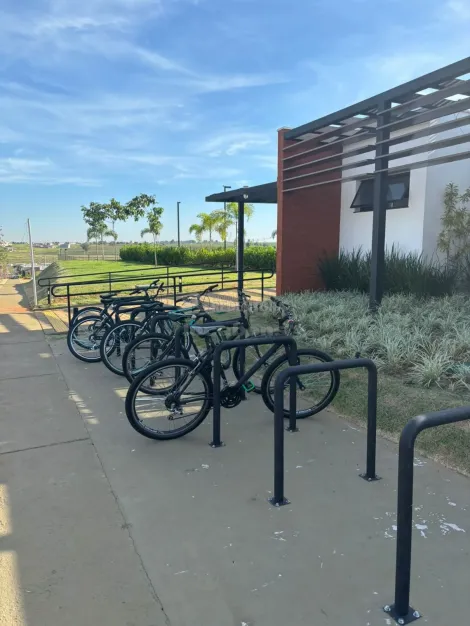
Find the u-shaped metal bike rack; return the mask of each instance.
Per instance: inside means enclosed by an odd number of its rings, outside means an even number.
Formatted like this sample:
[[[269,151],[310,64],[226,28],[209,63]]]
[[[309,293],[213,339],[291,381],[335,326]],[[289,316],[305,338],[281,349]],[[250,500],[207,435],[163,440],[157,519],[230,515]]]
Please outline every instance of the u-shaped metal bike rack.
[[[291,380],[291,399],[292,397],[292,381],[296,375],[351,369],[366,368],[368,372],[368,398],[367,421],[367,460],[365,473],[360,476],[369,482],[378,480],[376,473],[376,443],[377,399],[377,368],[374,362],[369,359],[358,358],[356,359],[340,360],[309,365],[297,365],[293,367],[289,367],[279,373],[275,381],[274,404],[275,437],[274,450],[274,495],[271,501],[276,506],[281,506],[288,502],[284,494],[284,432],[283,425],[284,413],[283,388],[290,377]],[[294,395],[296,389],[294,385]]]

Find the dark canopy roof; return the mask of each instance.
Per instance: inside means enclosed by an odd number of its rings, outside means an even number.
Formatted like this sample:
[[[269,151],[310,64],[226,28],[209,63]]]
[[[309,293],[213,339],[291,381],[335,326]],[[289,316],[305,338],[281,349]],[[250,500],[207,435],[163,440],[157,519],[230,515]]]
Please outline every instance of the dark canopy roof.
[[[405,120],[409,117],[409,124],[428,121],[446,115],[452,115],[469,108],[470,83],[468,74],[470,70],[470,56],[457,62],[393,88],[348,107],[292,129],[285,133],[286,140],[308,140],[314,138],[325,144],[344,142],[344,146],[354,142],[355,134],[361,139],[367,139],[367,134],[375,135],[378,110],[384,101],[393,103],[390,111],[394,130],[399,130],[398,120]],[[401,127],[407,127],[407,122],[401,121]],[[441,112],[435,111],[442,108]]]
[[[248,187],[243,187],[241,188],[213,194],[206,197],[206,202],[238,202],[277,204],[277,182],[272,182],[270,183]]]

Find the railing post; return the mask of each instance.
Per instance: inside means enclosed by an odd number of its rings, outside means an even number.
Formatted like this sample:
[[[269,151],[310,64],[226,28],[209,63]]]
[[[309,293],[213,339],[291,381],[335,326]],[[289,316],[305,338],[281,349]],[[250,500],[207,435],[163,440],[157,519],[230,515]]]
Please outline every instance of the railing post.
[[[173,279],[173,297],[174,305],[175,307],[177,303],[177,299],[176,282],[176,278],[173,274],[172,281]]]
[[[377,400],[377,386],[378,384],[377,369],[374,363],[371,361],[367,367],[368,373],[368,390],[367,413],[367,443],[366,466],[366,472],[360,475],[364,480],[371,481],[379,480],[376,474],[376,444]]]
[[[111,272],[109,272],[109,292],[112,292],[112,285]]]
[[[220,438],[220,426],[221,404],[220,398],[221,386],[221,352],[220,347],[222,344],[216,347],[214,354],[213,369],[213,436],[210,445],[213,449],[224,445]]]
[[[264,271],[262,268],[261,273],[261,300],[264,301]]]
[[[224,266],[222,263],[221,272],[221,290],[225,289],[224,288]]]
[[[71,313],[70,294],[70,289],[68,283],[67,285],[66,291],[67,299],[67,304],[68,320],[70,326],[71,318]]]
[[[420,618],[422,614],[410,606],[410,592],[413,514],[414,447],[417,436],[423,430],[438,426],[462,421],[470,419],[470,405],[417,416],[408,422],[401,433],[399,445],[397,502],[397,536],[394,605],[385,605],[382,609],[400,625],[408,624]]]
[[[269,500],[274,506],[279,507],[290,503],[284,496],[284,386],[289,377],[288,369],[279,373],[275,382],[274,401],[274,491],[273,495]]]
[[[291,375],[289,382],[289,425],[286,429],[290,432],[299,432],[296,424],[297,419],[296,416],[296,391],[297,393],[296,384],[296,377]],[[297,365],[297,350],[291,346],[287,346],[288,351],[289,365],[293,366]]]

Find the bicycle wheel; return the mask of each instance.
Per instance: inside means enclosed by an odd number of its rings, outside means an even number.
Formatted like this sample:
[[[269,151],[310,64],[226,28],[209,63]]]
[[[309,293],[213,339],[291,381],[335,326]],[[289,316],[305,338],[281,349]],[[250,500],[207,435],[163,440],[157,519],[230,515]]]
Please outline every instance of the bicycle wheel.
[[[127,394],[125,405],[127,418],[134,429],[144,436],[152,439],[163,440],[179,438],[189,433],[202,423],[212,406],[212,383],[209,372],[203,369],[196,372],[197,365],[188,359],[168,359],[151,366],[132,382]],[[149,395],[144,389],[153,388],[153,394]]]
[[[245,371],[249,370],[255,363],[260,360],[263,355],[271,346],[266,345],[264,346],[249,346],[245,348]],[[276,352],[275,354],[255,372],[250,379],[254,386],[253,392],[261,394],[261,386],[264,375],[270,365],[276,357]],[[234,352],[233,361],[233,370],[235,377],[239,380],[241,376],[240,348],[237,347]]]
[[[110,323],[108,320],[103,320],[98,316],[91,316],[80,319],[77,323],[70,327],[67,336],[67,345],[70,351],[76,358],[85,362],[99,362],[101,358],[99,350],[101,341],[104,335],[108,330]]]
[[[103,312],[102,308],[94,306],[90,306],[82,309],[77,312],[72,318],[70,322],[70,327],[76,324],[78,320],[82,319],[84,317],[99,315]]]
[[[109,370],[118,375],[124,376],[122,361],[123,353],[127,345],[135,338],[137,333],[142,329],[142,324],[138,322],[125,321],[116,324],[107,331],[102,340],[100,346],[100,356],[102,361]]]
[[[334,371],[309,374],[296,377],[297,395],[297,418],[304,418],[314,415],[328,406],[335,396],[338,390],[340,382],[339,372]],[[279,372],[289,366],[287,355],[284,354],[270,364],[266,371],[261,384],[263,400],[270,410],[274,412],[274,383]],[[333,359],[327,354],[314,349],[299,349],[297,364],[304,365],[332,361]],[[284,416],[289,418],[289,391],[290,385],[287,381],[284,390]]]
[[[172,338],[166,335],[159,333],[150,333],[136,338],[127,345],[122,356],[122,364],[123,372],[127,379],[131,382],[145,369],[155,362],[159,360],[165,359],[173,355],[173,351],[170,346]]]

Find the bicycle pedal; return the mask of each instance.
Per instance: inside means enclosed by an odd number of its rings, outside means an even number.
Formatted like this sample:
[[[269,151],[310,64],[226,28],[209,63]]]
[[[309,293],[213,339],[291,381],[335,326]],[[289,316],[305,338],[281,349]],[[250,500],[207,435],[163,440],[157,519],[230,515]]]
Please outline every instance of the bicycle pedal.
[[[255,388],[254,382],[250,381],[246,384],[242,385],[243,389],[248,393],[254,390]]]

